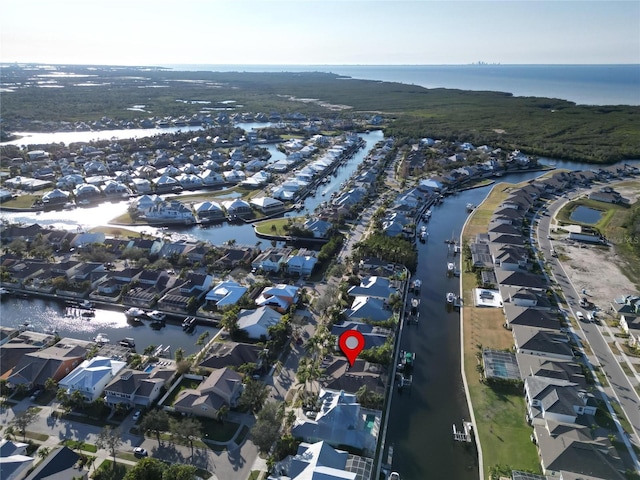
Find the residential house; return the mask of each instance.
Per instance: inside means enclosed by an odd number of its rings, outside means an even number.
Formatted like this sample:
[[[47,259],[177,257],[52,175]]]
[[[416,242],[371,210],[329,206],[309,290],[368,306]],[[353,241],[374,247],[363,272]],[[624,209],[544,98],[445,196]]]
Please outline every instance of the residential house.
[[[232,305],[236,305],[242,296],[247,292],[247,288],[234,281],[228,280],[219,283],[215,286],[206,294],[205,299],[206,304],[210,307],[221,308]]]
[[[219,269],[232,269],[240,265],[249,265],[254,255],[253,249],[246,247],[219,247],[223,249],[223,256],[214,262],[213,266]]]
[[[256,257],[251,264],[253,268],[265,271],[266,272],[272,272],[276,273],[284,269],[287,259],[294,249],[288,247],[282,248],[270,247]]]
[[[375,363],[371,363],[361,359],[357,359],[352,366],[343,356],[333,356],[328,359],[324,359],[321,366],[324,372],[320,381],[322,388],[356,394],[362,387],[366,387],[367,390],[384,396],[386,391],[387,373],[386,368],[381,365]]]
[[[74,391],[78,391],[83,394],[86,400],[90,402],[94,401],[102,395],[104,387],[126,366],[126,362],[105,357],[97,356],[84,361],[70,373],[59,382],[59,387],[65,389],[70,394]]]
[[[4,480],[17,480],[25,477],[25,472],[33,465],[34,458],[26,455],[26,451],[29,444],[5,439],[0,439],[0,477]]]
[[[176,412],[212,418],[216,418],[220,409],[224,404],[228,407],[235,407],[239,398],[243,388],[242,381],[242,375],[226,367],[213,372],[195,389],[185,389],[180,391],[175,401],[173,406]]]
[[[198,365],[201,367],[216,369],[221,369],[227,367],[237,368],[242,365],[254,363],[258,369],[262,362],[260,356],[263,349],[260,345],[240,343],[229,341],[223,342],[214,342],[208,352],[208,356]]]
[[[526,354],[544,356],[550,359],[573,360],[574,356],[573,350],[566,335],[556,330],[550,330],[533,327],[517,325],[513,325],[512,330],[516,352]]]
[[[309,218],[303,225],[303,228],[312,232],[314,238],[328,238],[329,233],[333,226],[330,222],[318,219],[313,219]]]
[[[81,459],[80,455],[68,447],[64,446],[53,449],[47,457],[43,459],[31,473],[24,478],[24,480],[55,480],[70,479],[85,480],[89,478],[89,468],[79,468],[78,465]]]
[[[270,287],[265,287],[256,300],[256,304],[260,306],[268,306],[274,308],[279,312],[284,313],[289,310],[290,307],[296,305],[299,300],[299,287],[285,284],[278,284]]]
[[[347,463],[350,456],[347,452],[335,449],[323,441],[311,444],[303,442],[298,446],[298,450],[295,456],[290,456],[277,464],[274,470],[278,473],[269,477],[272,480],[307,480],[313,479],[334,480],[356,480],[358,477],[356,471],[347,471]]]
[[[286,270],[291,275],[298,275],[301,277],[309,277],[318,261],[314,251],[304,249],[300,249],[296,255],[290,255],[286,261]]]
[[[4,374],[2,378],[6,378],[10,386],[24,385],[28,389],[36,387],[43,387],[49,378],[59,381],[71,372],[84,360],[89,346],[92,342],[64,338],[54,345],[31,353],[25,354],[15,367]]]
[[[237,322],[238,328],[246,332],[248,338],[255,340],[260,340],[264,338],[269,338],[268,328],[279,323],[282,315],[276,311],[266,306],[262,306],[254,310],[248,310],[244,309],[239,313]]]
[[[160,366],[156,366],[149,371],[143,371],[124,368],[104,387],[105,401],[107,405],[116,407],[119,404],[124,404],[131,408],[138,406],[143,408],[151,406],[163,391],[163,387],[169,383],[176,373],[174,368]]]
[[[380,425],[381,412],[362,408],[358,402],[355,395],[333,390],[321,389],[318,399],[320,403],[320,410],[315,419],[303,418],[297,418],[292,429],[292,435],[307,442],[313,442],[324,441],[333,446],[350,447],[369,455],[375,452]]]
[[[510,303],[504,303],[503,308],[507,321],[508,328],[511,328],[515,325],[519,325],[540,328],[550,330],[560,330],[561,326],[558,316],[547,311],[528,307],[518,306]]]
[[[354,300],[350,308],[344,310],[343,313],[346,319],[351,320],[379,322],[384,322],[392,318],[393,313],[385,301],[377,298],[372,298],[364,296],[357,296]]]
[[[251,205],[253,205],[258,209],[265,215],[272,215],[284,212],[284,204],[282,201],[269,197],[256,197],[251,199]]]
[[[362,296],[367,297],[374,298],[388,302],[392,296],[399,294],[398,290],[393,286],[391,281],[388,278],[376,276],[367,276],[362,279],[359,286],[353,286],[348,289],[348,294],[354,297],[358,297]]]

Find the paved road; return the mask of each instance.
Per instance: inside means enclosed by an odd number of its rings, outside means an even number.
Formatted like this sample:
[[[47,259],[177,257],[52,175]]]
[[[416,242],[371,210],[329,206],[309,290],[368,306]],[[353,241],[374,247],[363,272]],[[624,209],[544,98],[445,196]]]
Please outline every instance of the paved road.
[[[618,401],[633,430],[630,440],[637,446],[640,446],[640,399],[631,381],[620,365],[620,360],[612,351],[602,333],[607,330],[607,326],[599,326],[588,321],[578,322],[578,332],[572,329],[572,333],[583,342],[587,342],[592,350],[592,354],[589,359],[592,365],[601,367],[609,382],[609,387],[604,388],[605,393]],[[558,259],[551,256],[551,250],[553,243],[559,240],[548,239],[551,220],[557,212],[569,201],[592,190],[580,190],[582,191],[558,199],[549,204],[547,208],[548,215],[536,215],[535,219],[540,219],[537,228],[537,247],[544,257],[546,265],[551,266],[551,275],[559,284],[568,303],[567,311],[575,318],[578,311],[582,312],[585,318],[589,312],[578,305],[581,297],[578,289],[573,285],[562,265]],[[640,466],[636,458],[636,466]],[[614,339],[613,335],[607,338]],[[622,361],[626,360],[623,356]]]
[[[118,451],[130,453],[134,447],[141,446],[153,457],[172,462],[191,464],[214,473],[213,479],[246,479],[256,464],[259,469],[263,466],[256,447],[250,440],[246,440],[240,445],[230,441],[225,450],[219,451],[211,449],[194,449],[193,454],[189,447],[166,442],[159,444],[154,438],[128,434],[134,423],[130,414],[120,425],[123,443]],[[40,414],[35,422],[27,427],[27,431],[49,435],[49,438],[41,445],[52,448],[57,447],[64,439],[79,440],[91,444],[95,444],[102,427],[50,417],[53,407],[36,405],[27,398],[14,406],[0,410],[0,420],[3,425],[9,424],[16,414],[33,406],[41,408]],[[253,425],[253,416],[238,414],[231,412],[228,418],[232,421],[249,425]],[[96,468],[103,460],[112,458],[108,452],[100,449],[96,455]],[[135,463],[127,460],[118,459],[122,463]],[[21,440],[19,434],[17,439]]]

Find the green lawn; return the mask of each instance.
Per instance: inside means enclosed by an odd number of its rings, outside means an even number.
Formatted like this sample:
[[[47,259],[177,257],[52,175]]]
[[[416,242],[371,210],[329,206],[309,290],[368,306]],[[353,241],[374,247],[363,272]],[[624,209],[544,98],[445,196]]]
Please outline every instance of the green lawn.
[[[71,440],[66,440],[62,442],[63,445],[68,447],[73,450],[75,450],[80,446],[80,442],[79,441]],[[82,450],[90,452],[95,453],[97,452],[97,448],[95,445],[87,443],[82,442]]]
[[[304,217],[288,217],[286,218],[277,218],[256,223],[255,228],[258,233],[266,235],[276,235],[283,236],[287,235],[283,227],[292,221],[302,220]]]

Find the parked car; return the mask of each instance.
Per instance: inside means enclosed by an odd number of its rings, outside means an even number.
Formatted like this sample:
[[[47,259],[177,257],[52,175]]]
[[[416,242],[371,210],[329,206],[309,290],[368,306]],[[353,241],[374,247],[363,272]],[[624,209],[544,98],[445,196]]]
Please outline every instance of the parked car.
[[[133,414],[133,420],[136,421],[140,418],[141,414],[141,412],[142,411],[138,410]]]
[[[585,318],[582,312],[581,311],[577,311],[576,314],[577,319],[580,321],[585,321]]]
[[[135,456],[138,457],[144,457],[148,456],[148,453],[144,448],[140,447],[135,447],[133,450]]]
[[[42,393],[41,390],[37,389],[32,394],[30,398],[31,401],[35,401],[40,395]]]

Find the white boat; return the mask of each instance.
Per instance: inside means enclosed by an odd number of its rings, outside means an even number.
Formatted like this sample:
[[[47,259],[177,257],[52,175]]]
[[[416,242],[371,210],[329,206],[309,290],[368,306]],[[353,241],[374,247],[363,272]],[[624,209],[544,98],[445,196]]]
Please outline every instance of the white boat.
[[[145,311],[143,309],[136,307],[132,307],[128,309],[127,309],[124,313],[126,317],[132,319],[136,319],[141,317],[145,317],[146,315]]]
[[[156,321],[164,321],[166,318],[166,314],[163,313],[157,310],[155,310],[147,314],[150,319]]]
[[[391,473],[388,478],[388,480],[401,480],[401,478],[398,472],[391,472]]]
[[[96,337],[92,340],[96,343],[101,345],[110,343],[110,340],[106,334],[102,333],[98,333]]]
[[[452,304],[453,304],[456,299],[456,294],[452,292],[448,292],[446,297],[447,303]]]
[[[449,262],[447,265],[447,271],[450,275],[451,274],[454,272],[455,268],[455,264],[453,262]]]
[[[10,291],[7,289],[3,287],[0,287],[0,295],[6,295],[10,294]]]
[[[88,309],[93,309],[94,305],[93,302],[92,302],[88,300],[84,300],[78,304],[78,307],[82,309],[85,309],[90,310]]]
[[[475,205],[471,203],[467,203],[466,206],[466,210],[469,212],[473,211],[476,207]]]
[[[425,231],[422,231],[420,235],[420,239],[422,242],[426,242],[426,240],[429,234]]]
[[[416,279],[412,282],[411,286],[411,290],[417,294],[420,292],[421,286],[421,280],[417,279]]]
[[[422,233],[426,233],[427,229],[427,227],[425,226],[421,226],[421,231]]]

